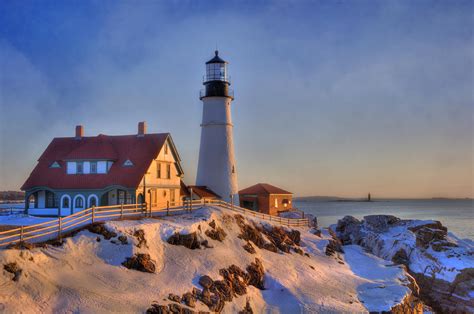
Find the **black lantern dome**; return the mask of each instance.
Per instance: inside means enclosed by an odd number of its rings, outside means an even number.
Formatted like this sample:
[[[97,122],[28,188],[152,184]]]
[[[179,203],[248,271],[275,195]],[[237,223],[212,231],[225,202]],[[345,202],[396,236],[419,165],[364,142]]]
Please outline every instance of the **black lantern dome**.
[[[202,90],[200,94],[200,99],[207,97],[229,97],[233,99],[233,92],[229,89],[230,81],[227,71],[227,66],[228,62],[225,61],[219,57],[218,49],[216,50],[213,58],[206,62],[206,76],[205,74],[203,85],[205,85],[205,90]]]

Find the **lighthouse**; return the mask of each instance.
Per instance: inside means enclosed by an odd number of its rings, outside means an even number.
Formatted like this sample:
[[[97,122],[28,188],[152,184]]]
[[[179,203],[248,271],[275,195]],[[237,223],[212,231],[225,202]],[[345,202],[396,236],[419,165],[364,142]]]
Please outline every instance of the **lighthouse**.
[[[237,202],[238,191],[236,166],[233,141],[233,126],[231,116],[231,104],[234,98],[233,91],[229,88],[230,82],[227,70],[227,62],[220,58],[217,49],[213,58],[206,63],[206,72],[203,82],[204,88],[200,93],[200,98],[203,104],[203,111],[201,129],[201,138],[199,154],[199,158],[196,181],[196,185],[201,186],[206,186],[217,194],[224,200]]]

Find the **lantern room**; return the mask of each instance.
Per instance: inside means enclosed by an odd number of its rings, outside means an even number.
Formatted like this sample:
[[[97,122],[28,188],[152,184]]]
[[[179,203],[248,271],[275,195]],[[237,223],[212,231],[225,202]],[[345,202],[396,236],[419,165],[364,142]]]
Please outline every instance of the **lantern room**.
[[[227,62],[220,58],[218,54],[218,53],[217,49],[215,52],[215,56],[210,60],[206,63],[206,73],[205,82],[214,81],[221,81],[228,82],[227,71]]]
[[[230,83],[230,79],[228,75],[227,68],[228,63],[219,57],[219,53],[216,49],[215,55],[212,59],[206,62],[206,73],[203,80],[203,84],[205,85],[205,89],[200,91],[200,98],[201,100],[206,97],[224,97],[234,99],[233,92],[229,87]]]

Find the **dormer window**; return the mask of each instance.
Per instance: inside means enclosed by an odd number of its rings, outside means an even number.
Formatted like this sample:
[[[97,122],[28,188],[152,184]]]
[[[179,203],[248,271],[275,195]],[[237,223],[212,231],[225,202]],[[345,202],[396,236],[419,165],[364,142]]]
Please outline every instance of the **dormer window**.
[[[123,164],[124,167],[132,167],[133,165],[133,164],[130,159],[127,159]]]
[[[58,162],[56,161],[54,161],[50,166],[50,168],[60,168],[60,166]]]
[[[76,162],[76,173],[79,174],[83,174],[83,162]]]
[[[92,174],[96,174],[97,172],[97,161],[91,161],[90,164],[90,173]]]

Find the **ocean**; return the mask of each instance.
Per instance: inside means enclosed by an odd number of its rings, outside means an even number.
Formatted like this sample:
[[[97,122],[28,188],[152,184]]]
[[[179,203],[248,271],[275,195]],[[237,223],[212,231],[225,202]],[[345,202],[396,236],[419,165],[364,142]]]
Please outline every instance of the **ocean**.
[[[293,206],[308,213],[313,214],[317,216],[319,226],[326,227],[333,224],[346,215],[351,215],[359,219],[363,219],[363,216],[377,214],[387,214],[396,216],[403,219],[427,219],[438,220],[459,238],[466,238],[474,240],[474,201],[470,199],[455,200],[447,199],[435,199],[401,200],[397,199],[389,200],[374,200],[370,202],[338,200],[330,200],[314,198],[308,199],[299,199],[295,198],[293,202]]]

